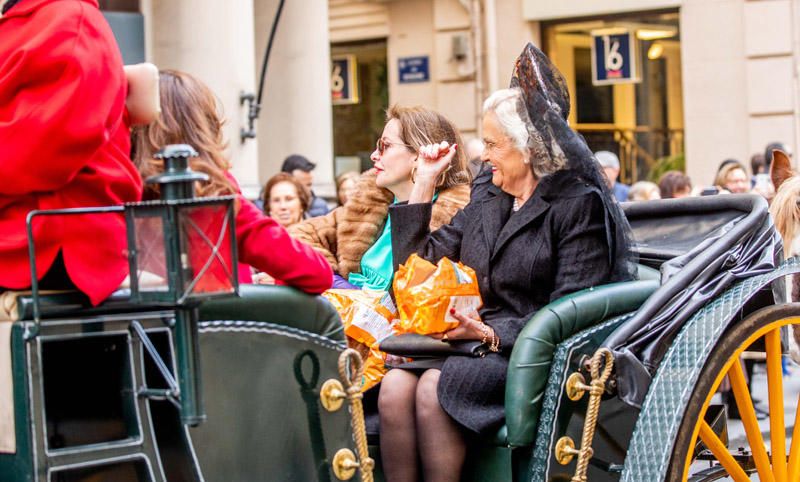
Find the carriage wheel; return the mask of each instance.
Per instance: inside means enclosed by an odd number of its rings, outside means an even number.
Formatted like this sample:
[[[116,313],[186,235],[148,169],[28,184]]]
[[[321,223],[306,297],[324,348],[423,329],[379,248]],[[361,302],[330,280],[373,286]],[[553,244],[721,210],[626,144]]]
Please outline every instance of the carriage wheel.
[[[718,480],[741,482],[751,480],[751,475],[761,482],[800,481],[800,423],[796,423],[788,440],[785,423],[786,415],[781,363],[782,359],[780,332],[783,326],[800,325],[800,308],[796,305],[786,305],[784,309],[765,309],[753,314],[733,327],[716,346],[706,362],[690,399],[678,433],[667,480],[672,481],[708,482]],[[713,396],[727,375],[736,404],[739,410],[747,439],[747,457],[726,447],[706,420],[706,413]],[[763,347],[766,353],[769,411],[769,430],[761,432],[740,359],[743,353],[755,344]],[[710,465],[693,464],[698,440],[713,456]],[[800,422],[800,403],[794,419]],[[768,435],[769,447],[764,443]]]

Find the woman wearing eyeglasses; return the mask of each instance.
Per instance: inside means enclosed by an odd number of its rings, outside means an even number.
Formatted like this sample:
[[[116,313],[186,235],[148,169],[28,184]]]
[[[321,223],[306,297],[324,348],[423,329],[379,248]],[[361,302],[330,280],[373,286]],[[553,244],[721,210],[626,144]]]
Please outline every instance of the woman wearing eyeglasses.
[[[325,256],[335,272],[334,288],[365,288],[383,290],[390,288],[393,272],[391,233],[388,211],[390,205],[407,201],[412,188],[419,149],[424,145],[445,141],[451,144],[461,144],[461,139],[456,127],[442,115],[426,108],[392,106],[387,113],[387,122],[371,156],[375,167],[359,177],[353,193],[346,203],[325,216],[313,218],[292,226],[289,231],[293,236],[311,245]],[[470,177],[463,149],[457,149],[444,174],[435,181],[433,206],[429,227],[433,231],[448,223],[458,210],[468,203],[470,194]]]

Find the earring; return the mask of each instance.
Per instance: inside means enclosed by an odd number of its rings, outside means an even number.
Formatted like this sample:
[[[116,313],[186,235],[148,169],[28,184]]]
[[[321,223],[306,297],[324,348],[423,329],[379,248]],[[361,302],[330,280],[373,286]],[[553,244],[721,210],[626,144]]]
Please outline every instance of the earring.
[[[416,183],[415,182],[416,166],[413,166],[411,170],[411,174],[410,175],[412,183]]]

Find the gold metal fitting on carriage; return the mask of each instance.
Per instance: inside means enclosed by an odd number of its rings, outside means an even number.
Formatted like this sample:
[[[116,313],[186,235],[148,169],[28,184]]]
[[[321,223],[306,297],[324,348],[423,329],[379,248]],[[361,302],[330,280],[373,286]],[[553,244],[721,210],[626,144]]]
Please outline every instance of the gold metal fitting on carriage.
[[[338,411],[342,406],[344,401],[347,397],[347,394],[344,390],[342,383],[335,379],[330,379],[324,382],[320,390],[320,398],[323,408],[330,412]]]
[[[584,376],[579,372],[573,372],[568,378],[566,382],[565,392],[570,400],[577,401],[581,399],[586,391],[590,391],[592,387],[586,384]]]
[[[341,448],[335,455],[331,463],[334,474],[340,480],[347,480],[353,477],[357,470],[361,470],[361,482],[373,482],[374,460],[369,456],[366,435],[366,428],[363,411],[361,387],[363,372],[363,361],[359,353],[355,350],[348,348],[340,354],[338,362],[339,373],[342,383],[334,379],[327,380],[323,385],[320,391],[320,398],[323,405],[329,411],[337,410],[342,406],[344,399],[348,399],[351,406],[351,424],[358,457],[348,448]]]
[[[336,452],[333,458],[332,465],[335,477],[340,480],[348,480],[352,478],[360,467],[360,465],[352,451],[346,448],[342,448]]]
[[[580,451],[575,448],[574,442],[569,436],[564,436],[557,441],[555,449],[555,456],[558,463],[562,465],[566,465],[570,463],[574,457],[580,454]]]

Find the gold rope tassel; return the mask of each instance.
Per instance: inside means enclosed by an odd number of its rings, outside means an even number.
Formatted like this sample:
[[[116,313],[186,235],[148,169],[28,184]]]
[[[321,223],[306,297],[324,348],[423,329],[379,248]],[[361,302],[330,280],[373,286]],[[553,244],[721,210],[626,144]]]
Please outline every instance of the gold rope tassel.
[[[361,384],[363,369],[363,361],[360,355],[356,350],[348,348],[340,355],[338,362],[339,375],[344,384],[346,393],[351,405],[351,422],[358,456],[362,482],[373,482],[374,460],[369,457],[362,400]]]
[[[601,348],[595,352],[591,362],[591,381],[589,390],[590,398],[588,403],[580,449],[578,453],[577,468],[570,482],[587,482],[587,473],[589,461],[593,455],[592,443],[599,411],[601,397],[605,390],[605,384],[613,369],[613,354],[607,348]],[[601,374],[600,369],[602,362],[605,362]]]

